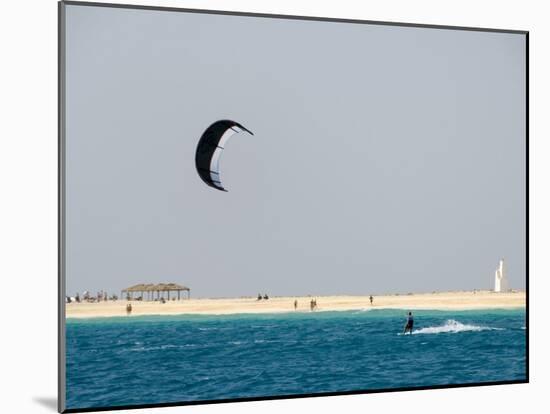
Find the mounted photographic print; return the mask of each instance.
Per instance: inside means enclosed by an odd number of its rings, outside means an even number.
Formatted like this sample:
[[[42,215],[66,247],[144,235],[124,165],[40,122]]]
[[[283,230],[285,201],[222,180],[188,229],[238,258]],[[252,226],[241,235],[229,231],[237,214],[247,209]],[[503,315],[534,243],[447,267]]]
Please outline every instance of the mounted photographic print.
[[[513,383],[528,382],[527,78],[528,32],[517,31],[72,2],[59,2],[60,171],[59,410],[69,412]]]

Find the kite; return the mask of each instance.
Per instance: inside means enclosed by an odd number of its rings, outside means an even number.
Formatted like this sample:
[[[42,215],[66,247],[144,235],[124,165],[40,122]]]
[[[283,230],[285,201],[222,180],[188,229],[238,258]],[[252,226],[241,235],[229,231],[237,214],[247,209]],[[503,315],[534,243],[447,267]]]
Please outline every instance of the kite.
[[[219,163],[220,157],[227,141],[235,134],[244,131],[254,135],[252,132],[237,122],[230,120],[218,120],[207,128],[202,135],[198,143],[196,150],[195,160],[197,171],[201,179],[209,186],[221,191],[228,192],[223,186],[221,182]]]

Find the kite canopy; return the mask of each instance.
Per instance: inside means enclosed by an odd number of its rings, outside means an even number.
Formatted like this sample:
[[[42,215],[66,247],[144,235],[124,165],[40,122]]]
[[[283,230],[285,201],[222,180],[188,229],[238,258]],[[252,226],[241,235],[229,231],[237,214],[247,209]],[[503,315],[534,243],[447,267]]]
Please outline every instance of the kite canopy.
[[[209,186],[222,191],[228,191],[223,188],[220,175],[219,162],[220,157],[225,145],[231,136],[238,132],[245,131],[253,135],[253,133],[237,122],[230,120],[219,120],[208,127],[202,135],[197,146],[195,160],[198,173],[202,180]]]

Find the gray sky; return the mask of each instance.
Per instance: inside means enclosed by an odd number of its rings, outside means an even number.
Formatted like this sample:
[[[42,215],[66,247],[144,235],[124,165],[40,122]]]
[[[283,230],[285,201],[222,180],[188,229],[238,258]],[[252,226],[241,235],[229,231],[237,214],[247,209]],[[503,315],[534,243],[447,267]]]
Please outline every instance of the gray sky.
[[[254,295],[353,294],[491,288],[499,257],[506,259],[512,288],[525,288],[525,42],[524,35],[118,9],[67,5],[67,194],[67,293],[105,289],[111,292],[138,283],[175,282],[191,286],[193,296],[210,297]],[[221,158],[222,181],[228,193],[208,188],[195,172],[194,148],[204,129],[218,119],[233,119],[256,133],[234,135]]]

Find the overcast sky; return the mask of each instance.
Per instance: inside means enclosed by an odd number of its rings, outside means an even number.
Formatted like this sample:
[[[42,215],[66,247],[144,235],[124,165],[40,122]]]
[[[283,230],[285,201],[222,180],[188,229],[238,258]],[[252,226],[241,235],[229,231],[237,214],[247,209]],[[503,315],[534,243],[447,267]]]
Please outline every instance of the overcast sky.
[[[525,288],[526,199],[525,150],[525,36],[512,34],[119,9],[71,5],[67,7],[66,235],[67,293],[104,290],[115,293],[136,283],[176,282],[190,287],[195,298],[254,295],[355,294],[491,288],[499,258],[505,257],[512,288]],[[221,178],[227,193],[206,186],[197,175],[193,158],[199,137],[212,122],[231,118],[253,131],[255,135],[237,134],[229,141],[221,159]]]

